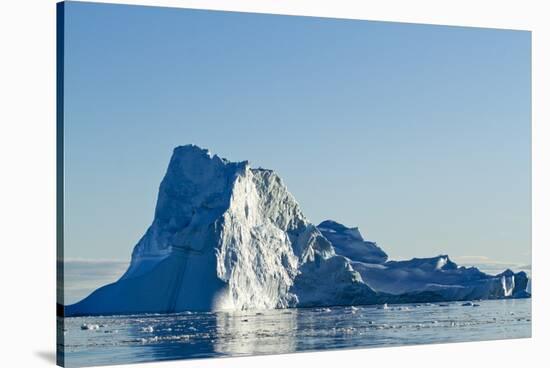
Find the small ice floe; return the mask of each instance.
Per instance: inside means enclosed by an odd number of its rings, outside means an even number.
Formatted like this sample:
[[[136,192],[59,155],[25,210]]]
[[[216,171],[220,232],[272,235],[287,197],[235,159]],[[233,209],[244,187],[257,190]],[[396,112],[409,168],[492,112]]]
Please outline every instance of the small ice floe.
[[[355,314],[358,310],[358,308],[354,306],[351,306],[350,309],[352,314]]]
[[[323,312],[331,312],[331,309],[329,308],[321,308],[320,311]]]
[[[385,303],[381,306],[378,306],[377,309],[381,309],[385,310],[389,309],[388,305],[389,304]]]
[[[147,333],[151,333],[154,332],[154,328],[151,326],[141,327],[141,332]]]
[[[81,325],[81,330],[95,330],[99,329],[100,326],[96,324],[87,324],[85,323]]]
[[[408,311],[412,310],[408,307],[395,307],[397,308],[392,308],[392,310],[403,311]]]

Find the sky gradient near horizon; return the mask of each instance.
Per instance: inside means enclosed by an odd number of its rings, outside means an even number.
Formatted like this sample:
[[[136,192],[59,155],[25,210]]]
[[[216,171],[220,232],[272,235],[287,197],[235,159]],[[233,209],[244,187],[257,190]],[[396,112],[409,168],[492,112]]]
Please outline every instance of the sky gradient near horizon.
[[[531,33],[519,31],[177,9],[68,2],[66,6],[65,33],[65,257],[83,259],[129,259],[131,251],[152,221],[158,188],[174,147],[192,142],[232,161],[249,160],[253,165],[274,169],[283,179],[309,219],[316,224],[328,218],[360,228],[365,238],[375,241],[394,259],[438,255],[523,264],[531,263]]]

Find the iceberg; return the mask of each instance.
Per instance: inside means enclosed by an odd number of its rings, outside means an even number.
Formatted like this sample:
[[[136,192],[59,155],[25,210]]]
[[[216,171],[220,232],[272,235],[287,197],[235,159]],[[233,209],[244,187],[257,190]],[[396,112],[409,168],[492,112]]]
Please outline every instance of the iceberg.
[[[141,313],[168,313],[188,311],[251,310],[300,307],[323,307],[335,305],[351,305],[500,298],[528,297],[526,273],[507,271],[495,276],[487,275],[474,268],[459,267],[446,256],[405,261],[388,261],[388,256],[376,243],[364,240],[358,228],[350,228],[329,219],[316,226],[308,221],[297,202],[278,175],[272,170],[251,167],[247,161],[231,162],[195,145],[175,147],[159,190],[152,224],[135,246],[128,269],[118,281],[101,287],[79,302],[64,307],[64,316],[128,314]]]
[[[313,224],[309,222],[279,176],[271,170],[251,168],[248,162],[230,162],[194,145],[175,147],[166,174],[160,185],[153,222],[133,250],[130,266],[124,275],[116,282],[100,288],[81,301],[65,307],[65,316],[141,313],[166,313],[184,311],[234,310],[284,308],[309,305],[344,304],[349,300],[365,303],[374,302],[375,292],[364,282],[346,257],[336,254],[333,246]]]

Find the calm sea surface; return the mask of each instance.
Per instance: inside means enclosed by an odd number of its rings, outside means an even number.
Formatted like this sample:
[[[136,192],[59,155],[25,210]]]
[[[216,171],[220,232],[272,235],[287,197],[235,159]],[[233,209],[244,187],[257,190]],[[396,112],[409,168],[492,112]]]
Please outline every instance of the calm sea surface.
[[[166,315],[145,315],[65,318],[65,362],[67,366],[85,366],[178,359],[286,353],[324,349],[339,349],[365,347],[376,347],[531,337],[531,299],[474,302],[474,306],[464,306],[462,302],[435,304],[390,305],[386,309],[382,306],[337,307],[310,309],[295,309],[230,313],[182,313]]]

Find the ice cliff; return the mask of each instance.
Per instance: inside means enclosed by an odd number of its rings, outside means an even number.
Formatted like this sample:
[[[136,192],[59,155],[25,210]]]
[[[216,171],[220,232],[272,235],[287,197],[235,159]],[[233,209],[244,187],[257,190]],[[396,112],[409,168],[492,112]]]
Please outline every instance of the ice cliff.
[[[134,248],[129,268],[118,281],[100,288],[78,303],[65,307],[65,316],[192,311],[263,309],[330,305],[343,305],[436,300],[455,300],[528,296],[526,274],[508,271],[496,276],[487,275],[474,268],[459,268],[445,256],[407,261],[387,261],[387,254],[373,242],[365,241],[357,228],[348,228],[333,221],[326,221],[317,226],[309,222],[279,176],[271,170],[251,168],[248,162],[230,162],[194,145],[188,145],[175,148],[166,173],[160,185],[154,217],[151,225]]]

